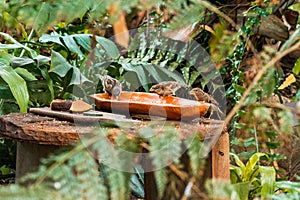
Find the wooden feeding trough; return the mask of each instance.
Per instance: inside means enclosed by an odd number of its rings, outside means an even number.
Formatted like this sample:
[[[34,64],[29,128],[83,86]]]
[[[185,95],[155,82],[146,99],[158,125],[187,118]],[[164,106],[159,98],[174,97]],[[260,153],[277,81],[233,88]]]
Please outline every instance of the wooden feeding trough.
[[[95,100],[96,107],[100,110],[104,111],[129,115],[140,114],[152,116],[159,116],[165,118],[169,120],[180,120],[185,121],[190,120],[204,116],[207,112],[210,106],[208,103],[195,101],[176,97],[170,96],[161,97],[155,93],[133,92],[123,92],[117,100],[105,93],[95,94],[90,97]]]

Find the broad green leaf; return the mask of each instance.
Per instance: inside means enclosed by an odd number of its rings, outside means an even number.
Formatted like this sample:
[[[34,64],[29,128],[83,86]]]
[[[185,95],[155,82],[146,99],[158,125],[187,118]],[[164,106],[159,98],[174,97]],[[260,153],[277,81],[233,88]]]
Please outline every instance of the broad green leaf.
[[[245,168],[244,170],[245,166],[243,162],[242,162],[236,154],[232,153],[230,153],[230,156],[233,156],[234,159],[236,164],[242,169],[242,173],[244,173],[244,172]]]
[[[158,69],[162,71],[162,72],[166,74],[171,78],[176,81],[181,83],[185,83],[185,82],[182,77],[178,74],[174,73],[176,72],[171,72],[170,70],[163,67],[158,67]]]
[[[61,36],[56,33],[54,33],[50,35],[48,34],[44,34],[39,38],[39,42],[43,43],[47,43],[52,42],[58,44],[62,46],[64,46],[60,40],[60,38]]]
[[[15,70],[24,80],[29,81],[33,81],[38,79],[34,76],[27,70],[23,68],[18,67],[18,68],[15,69]]]
[[[50,72],[53,72],[57,74],[61,77],[65,77],[69,70],[73,68],[73,66],[69,64],[65,58],[60,54],[58,52],[52,51],[51,58],[51,63]]]
[[[10,169],[4,165],[0,167],[0,171],[2,175],[5,175],[10,173]]]
[[[267,196],[267,198],[269,198],[273,200],[299,200],[300,198],[300,193],[298,192],[294,192],[292,193],[287,193],[275,194]]]
[[[33,58],[37,63],[37,66],[41,66],[51,61],[51,58],[47,57],[48,56],[39,55]]]
[[[10,60],[10,65],[13,67],[19,67],[28,65],[32,64],[35,64],[34,60],[30,58],[20,57],[12,57]]]
[[[151,82],[145,72],[142,65],[141,64],[137,64],[129,63],[122,62],[121,64],[123,69],[125,69],[127,71],[131,71],[136,73],[137,77],[138,77],[141,84],[146,91],[150,90],[149,89],[148,84]]]
[[[77,41],[78,45],[82,46],[85,50],[90,51],[91,51],[91,35],[87,34],[74,34],[73,36],[76,41]]]
[[[275,149],[281,146],[283,144],[279,142],[266,142],[266,146],[270,149]]]
[[[232,184],[240,182],[242,182],[241,175],[242,177],[242,172],[241,168],[233,165],[230,165],[230,180]]]
[[[255,167],[262,156],[268,156],[264,153],[256,152],[258,153],[256,153],[250,157],[250,158],[246,164],[245,170],[245,174],[244,178],[247,180],[249,180],[251,177],[255,169],[253,168]]]
[[[5,50],[12,49],[16,49],[21,48],[23,47],[17,44],[0,44],[0,49],[7,49]]]
[[[35,57],[36,56],[36,52],[28,47],[20,43],[11,36],[9,34],[2,32],[0,32],[0,35],[4,37],[7,40],[11,42],[15,45],[19,46],[19,48],[22,48],[28,51],[31,55],[31,57]]]
[[[261,197],[267,197],[267,195],[272,194],[273,194],[275,190],[276,174],[275,169],[273,167],[265,166],[260,166],[260,168],[261,182],[262,187],[261,192]]]
[[[250,184],[247,180],[246,182],[243,182],[235,184],[233,186],[236,192],[238,193],[239,197],[240,200],[248,200],[248,197],[250,189]]]
[[[284,181],[280,181],[276,182],[276,187],[280,188],[281,189],[287,189],[287,190],[300,193],[300,182]]]
[[[146,64],[141,63],[141,67],[142,65],[144,69],[149,72],[149,74],[158,82],[160,82],[165,81],[161,78],[160,74],[161,75],[156,69],[157,67],[150,63],[144,63]]]
[[[83,55],[83,54],[79,48],[73,36],[61,36],[61,39],[63,43],[64,43],[68,50],[72,52],[77,53],[81,56]]]
[[[72,77],[70,82],[69,85],[77,85],[81,84],[85,82],[86,82],[90,81],[82,74],[78,68],[74,67],[72,68],[73,70]]]
[[[54,98],[54,94],[53,81],[50,76],[48,70],[45,68],[41,68],[41,73],[43,77],[44,77],[47,82],[47,85],[50,92],[51,98],[52,101]]]
[[[119,56],[119,52],[117,47],[114,42],[103,37],[96,36],[96,39],[97,43],[101,45],[108,55],[112,58],[117,58]]]
[[[20,77],[10,66],[5,65],[1,65],[1,62],[0,65],[0,77],[7,83],[10,88],[10,89],[20,108],[20,112],[27,112],[27,110],[29,99],[29,95],[27,90],[27,86],[25,80]]]

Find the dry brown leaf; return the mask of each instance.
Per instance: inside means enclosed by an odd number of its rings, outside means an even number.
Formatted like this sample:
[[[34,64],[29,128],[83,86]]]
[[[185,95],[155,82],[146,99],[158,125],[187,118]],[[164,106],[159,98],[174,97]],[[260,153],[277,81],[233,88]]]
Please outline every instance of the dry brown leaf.
[[[118,13],[119,9],[118,2],[114,2],[116,3],[112,4],[109,10],[109,13],[111,16],[116,15],[118,16],[116,22],[113,23],[113,28],[115,36],[115,42],[121,46],[125,48],[127,48],[129,44],[129,34],[126,22],[125,16],[125,12]]]
[[[296,79],[293,74],[290,74],[286,79],[280,86],[278,89],[281,90],[289,86],[293,83],[296,82]]]
[[[89,104],[81,100],[76,100],[78,101],[73,102],[70,109],[70,112],[76,113],[79,112],[84,112],[92,109],[92,106]]]

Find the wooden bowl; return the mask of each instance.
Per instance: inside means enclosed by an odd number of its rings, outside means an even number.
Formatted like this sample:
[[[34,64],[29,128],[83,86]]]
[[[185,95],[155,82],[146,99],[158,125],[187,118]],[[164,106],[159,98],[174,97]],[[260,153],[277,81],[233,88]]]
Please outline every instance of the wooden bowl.
[[[133,114],[140,114],[152,116],[158,116],[166,118],[172,120],[189,120],[197,118],[205,115],[208,110],[210,105],[208,103],[185,99],[171,96],[161,97],[155,93],[133,92],[122,92],[118,100],[114,98],[105,93],[102,93],[91,95],[91,98],[95,100],[96,107],[100,110],[105,111],[130,115]]]

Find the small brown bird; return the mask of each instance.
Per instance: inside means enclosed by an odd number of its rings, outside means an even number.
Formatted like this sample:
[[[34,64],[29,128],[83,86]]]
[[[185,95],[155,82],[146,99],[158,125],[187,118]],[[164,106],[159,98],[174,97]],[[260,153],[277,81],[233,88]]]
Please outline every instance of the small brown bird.
[[[190,91],[190,95],[193,95],[195,97],[197,101],[204,101],[208,103],[210,103],[209,112],[210,112],[209,119],[213,114],[215,111],[219,120],[220,119],[224,116],[224,113],[220,110],[219,105],[219,103],[210,95],[204,92],[202,89],[198,88],[194,88]]]
[[[185,87],[186,89],[187,85],[173,81],[166,81],[159,83],[155,85],[154,85],[150,88],[150,92],[154,92],[161,96],[175,95],[175,92],[179,89]]]
[[[219,104],[213,97],[202,90],[203,89],[198,88],[194,88],[190,91],[190,95],[193,95],[197,101],[204,101],[208,103],[211,103],[217,106],[219,106]]]
[[[110,95],[117,99],[118,99],[122,91],[122,85],[118,80],[113,78],[108,75],[103,76],[98,74],[97,75],[100,79],[102,82],[103,90]]]

